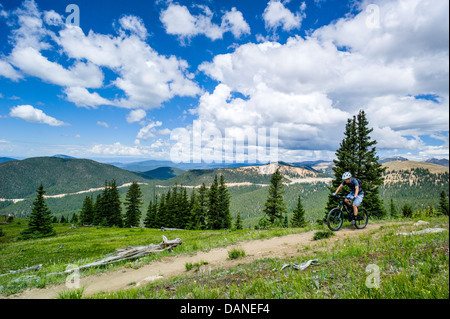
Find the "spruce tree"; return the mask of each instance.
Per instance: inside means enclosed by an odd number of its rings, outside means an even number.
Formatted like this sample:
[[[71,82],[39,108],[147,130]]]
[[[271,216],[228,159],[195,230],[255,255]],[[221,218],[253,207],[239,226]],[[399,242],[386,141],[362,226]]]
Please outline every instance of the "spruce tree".
[[[157,223],[157,204],[156,200],[154,203],[151,199],[147,209],[147,214],[145,219],[144,220],[144,226],[147,228],[158,228]]]
[[[188,225],[190,218],[191,208],[192,210],[191,202],[188,196],[186,187],[181,186],[181,189],[179,199],[179,211],[180,209],[179,216],[179,227],[183,229],[185,229]]]
[[[390,206],[390,214],[392,218],[398,218],[398,212],[395,206],[392,198],[391,197]]]
[[[230,196],[227,189],[224,177],[222,174],[220,177],[220,184],[218,190],[218,214],[220,226],[218,227],[221,229],[226,229],[231,228],[232,224],[232,220],[230,212]]]
[[[283,198],[284,191],[283,189],[282,178],[283,178],[278,168],[275,172],[271,177],[271,184],[269,188],[269,194],[265,204],[265,207],[263,211],[266,215],[269,221],[272,225],[276,221],[282,224],[283,213],[287,212],[286,211],[286,205]]]
[[[122,206],[120,199],[119,189],[118,189],[116,184],[116,180],[113,180],[109,186],[108,202],[107,206],[109,210],[107,218],[108,218],[108,226],[112,227],[113,226],[119,227],[123,227]]]
[[[402,206],[402,210],[401,212],[403,217],[408,218],[412,218],[413,216],[413,210],[411,206],[407,204],[404,204],[403,208]]]
[[[449,199],[444,190],[443,190],[440,195],[439,205],[438,212],[447,216],[449,216]]]
[[[296,208],[293,211],[293,216],[291,220],[291,227],[300,227],[298,228],[305,227],[307,224],[304,216],[305,214],[305,212],[302,203],[301,198],[301,194],[300,196],[299,194]]]
[[[332,195],[342,182],[342,175],[346,172],[355,172],[357,168],[356,165],[356,118],[354,115],[352,119],[348,119],[345,127],[344,138],[341,142],[339,148],[335,154],[337,158],[333,160],[334,164],[332,169],[334,173],[334,177],[332,184],[329,188],[330,192],[324,218],[325,221],[329,211],[337,206],[340,201]]]
[[[167,212],[166,199],[167,197],[163,194],[160,199],[157,211],[157,220],[156,224],[158,228],[164,227],[168,227],[168,217]]]
[[[43,185],[41,184],[37,191],[37,196],[33,204],[33,208],[31,213],[29,217],[29,221],[28,226],[21,234],[20,238],[24,239],[45,237],[52,236],[56,234],[52,224],[52,218],[51,213],[46,204],[44,196],[45,192]]]
[[[95,210],[94,200],[92,195],[90,196],[86,196],[83,202],[83,204],[82,208],[80,212],[80,221],[81,225],[92,225],[94,220]]]
[[[358,147],[357,154],[357,170],[354,175],[363,182],[364,196],[364,206],[372,217],[382,218],[386,216],[386,212],[383,204],[379,197],[379,186],[383,185],[384,181],[383,174],[386,170],[379,162],[379,158],[377,154],[375,145],[377,144],[377,140],[371,140],[370,134],[374,131],[371,127],[369,130],[369,123],[365,113],[362,109],[357,116],[357,143]]]
[[[237,230],[243,229],[241,217],[241,215],[239,211],[236,216],[235,225],[234,227],[236,231]]]
[[[141,213],[140,207],[143,204],[142,199],[143,194],[142,193],[139,184],[135,182],[133,182],[126,194],[125,203],[125,210],[124,227],[138,227],[140,223]]]
[[[379,158],[376,152],[376,141],[371,139],[370,134],[373,130],[368,127],[369,124],[365,113],[362,109],[358,115],[347,121],[343,140],[340,144],[340,148],[336,152],[336,158],[334,161],[335,166],[333,167],[334,177],[330,191],[325,215],[333,208],[337,206],[339,200],[332,196],[332,194],[342,182],[342,176],[344,172],[350,172],[352,176],[361,180],[364,193],[363,205],[371,216],[379,218],[385,216],[386,212],[380,199],[378,187],[383,184],[383,174],[385,170],[379,162]]]
[[[210,187],[207,193],[207,203],[208,207],[207,220],[207,228],[210,229],[220,229],[221,224],[220,224],[218,208],[219,203],[218,184],[218,179],[216,174],[214,181]]]
[[[207,204],[207,188],[204,182],[199,189],[197,195],[196,191],[192,192],[190,219],[188,225],[188,229],[198,230],[202,230],[206,228],[208,207]]]

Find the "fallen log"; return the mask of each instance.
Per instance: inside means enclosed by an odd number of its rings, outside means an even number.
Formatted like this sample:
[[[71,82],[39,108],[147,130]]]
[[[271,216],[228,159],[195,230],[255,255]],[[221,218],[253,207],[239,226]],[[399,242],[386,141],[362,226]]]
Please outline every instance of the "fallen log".
[[[318,264],[318,260],[316,259],[312,259],[314,260],[308,260],[308,261],[304,263],[299,265],[297,264],[293,264],[292,267],[293,268],[297,270],[302,271],[306,269],[307,268],[312,265],[316,265]],[[280,271],[286,268],[291,267],[291,264],[284,264],[280,270]]]
[[[48,274],[47,276],[59,275],[64,274],[68,274],[72,272],[81,270],[93,267],[106,265],[124,260],[134,259],[146,256],[151,254],[173,249],[175,247],[182,244],[182,241],[179,237],[173,240],[169,240],[164,236],[162,236],[163,240],[160,244],[152,244],[145,246],[126,247],[117,249],[115,252],[107,255],[104,258],[94,262],[68,269],[64,272],[54,273]]]
[[[33,271],[38,271],[42,266],[42,264],[38,264],[40,265],[37,265],[23,269],[18,270],[14,271],[10,271],[10,272],[5,274],[1,274],[0,277],[8,275],[20,273],[24,272]]]

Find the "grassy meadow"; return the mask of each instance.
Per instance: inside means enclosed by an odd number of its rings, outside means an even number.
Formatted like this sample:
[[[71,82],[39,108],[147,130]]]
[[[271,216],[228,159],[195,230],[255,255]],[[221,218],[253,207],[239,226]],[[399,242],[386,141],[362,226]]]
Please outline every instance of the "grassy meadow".
[[[296,253],[288,258],[267,258],[247,263],[242,262],[238,266],[228,269],[224,268],[206,271],[208,264],[186,265],[186,275],[165,279],[143,286],[113,293],[103,293],[88,297],[121,299],[150,298],[246,298],[294,298],[339,298],[424,299],[449,298],[449,241],[448,232],[407,236],[395,234],[419,229],[411,225],[414,220],[409,219],[407,223],[396,223],[357,237],[327,240],[317,236],[316,245],[300,247]],[[133,261],[126,261],[81,271],[82,276],[117,269],[124,266],[138,268],[162,257],[196,253],[218,247],[224,247],[243,241],[273,237],[313,230],[319,233],[327,229],[322,225],[312,225],[302,229],[290,228],[263,230],[246,229],[235,231],[163,231],[152,229],[85,228],[70,229],[70,224],[55,224],[57,235],[49,238],[21,241],[16,239],[27,223],[23,220],[16,219],[11,225],[0,225],[4,234],[0,239],[0,275],[7,274],[0,277],[0,294],[9,295],[31,288],[43,288],[52,284],[64,282],[66,276],[46,276],[51,273],[64,271],[71,264],[82,265],[99,259],[121,247],[160,243],[164,234],[168,239],[181,238],[184,243],[171,251],[155,254]],[[380,280],[378,288],[367,288],[366,281],[369,275],[365,270],[368,265],[379,266]],[[283,264],[299,264],[311,259],[318,259],[319,264],[311,266],[302,272],[289,267],[281,271]],[[448,217],[420,218],[431,223],[427,227],[442,227],[448,229]],[[83,289],[64,292],[59,298],[83,298]],[[14,274],[7,273],[32,266],[42,264],[40,271]],[[246,251],[230,251],[229,258],[240,260],[246,257]]]
[[[71,224],[54,224],[57,235],[53,237],[28,240],[16,240],[27,224],[26,220],[16,218],[12,224],[0,226],[4,234],[0,239],[0,294],[13,294],[28,288],[38,287],[42,288],[52,283],[64,282],[66,276],[47,276],[47,274],[65,271],[70,264],[81,265],[101,259],[106,255],[114,252],[118,248],[162,243],[162,234],[169,239],[181,238],[184,243],[171,251],[166,251],[141,258],[137,261],[126,261],[82,271],[81,276],[85,275],[110,270],[120,266],[138,267],[163,257],[181,254],[193,254],[198,251],[207,251],[213,248],[224,247],[242,241],[275,237],[305,231],[310,229],[283,228],[268,230],[255,230],[245,229],[241,230],[169,231],[163,231],[155,229],[135,228],[117,228],[83,227],[71,229]],[[2,275],[17,270],[28,268],[42,263],[42,267],[39,271],[14,274]]]
[[[231,269],[221,269],[210,271],[199,271],[174,278],[153,283],[146,286],[113,293],[101,293],[89,298],[140,299],[186,299],[214,299],[219,298],[230,299],[384,299],[449,299],[449,231],[437,233],[407,236],[398,235],[395,233],[408,232],[419,228],[400,224],[389,226],[383,226],[378,230],[366,235],[341,240],[337,245],[319,240],[315,247],[299,249],[297,254],[286,259],[278,258],[267,258],[248,263],[243,263]],[[312,259],[317,259],[320,264],[308,267],[305,271],[297,271],[291,267],[281,270],[284,264],[300,264]],[[427,220],[431,223],[428,227],[444,227],[448,229],[448,217]],[[369,268],[367,273],[366,268],[374,265],[379,269],[379,281],[375,281],[375,273]]]

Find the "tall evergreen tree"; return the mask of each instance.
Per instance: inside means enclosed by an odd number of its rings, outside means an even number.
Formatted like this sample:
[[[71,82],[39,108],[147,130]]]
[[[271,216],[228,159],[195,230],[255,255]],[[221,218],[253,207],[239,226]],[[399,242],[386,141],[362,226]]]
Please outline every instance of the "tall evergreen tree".
[[[278,168],[271,177],[271,184],[269,188],[269,194],[265,204],[264,212],[268,218],[269,222],[273,224],[277,220],[281,225],[282,223],[283,213],[286,213],[286,205],[283,198],[284,191],[282,181],[282,176]]]
[[[403,217],[410,218],[414,217],[413,216],[413,209],[410,205],[406,204],[404,204],[402,208],[402,210],[401,212]]]
[[[168,227],[168,218],[166,200],[167,196],[166,196],[163,194],[160,199],[157,211],[157,222],[156,224],[158,228],[164,227]]]
[[[120,199],[120,195],[115,180],[112,180],[109,185],[107,204],[108,209],[109,209],[107,217],[108,222],[108,226],[112,227],[113,226],[119,227],[123,227],[122,205]]]
[[[201,230],[206,228],[207,220],[208,207],[207,202],[207,188],[204,182],[199,189],[197,194],[195,190],[191,196],[191,207],[190,220],[188,224],[188,229]]]
[[[392,198],[391,197],[390,206],[390,214],[392,218],[398,218],[399,213],[398,212],[395,206]]]
[[[151,200],[148,206],[146,218],[145,217],[144,223],[145,227],[150,228],[158,228],[157,223],[157,208],[158,206],[156,201]]]
[[[103,198],[102,193],[97,195],[96,200],[94,204],[94,214],[93,225],[95,225],[97,226],[102,224],[103,218],[103,209],[104,211],[103,204]],[[105,225],[106,223],[106,216],[105,218]]]
[[[37,196],[33,204],[33,208],[31,213],[29,217],[29,221],[28,226],[21,234],[20,238],[24,239],[45,237],[52,236],[56,234],[52,224],[52,218],[51,213],[46,204],[44,196],[45,192],[43,185],[41,184],[37,191]]]
[[[370,134],[374,130],[368,127],[369,124],[365,113],[362,109],[358,115],[347,121],[343,140],[340,144],[340,148],[336,152],[335,166],[333,168],[334,175],[335,177],[330,188],[330,193],[326,210],[326,214],[338,204],[338,200],[331,195],[342,182],[342,176],[344,172],[348,172],[362,181],[364,193],[363,205],[371,216],[380,218],[385,216],[386,212],[380,199],[378,187],[383,184],[383,174],[385,170],[379,162],[379,158],[376,153],[376,141],[371,139]]]
[[[439,213],[449,216],[449,199],[444,190],[440,193],[439,207],[438,209]]]
[[[305,213],[301,199],[301,195],[299,195],[298,198],[297,205],[293,211],[293,216],[291,220],[291,227],[304,227],[307,225],[304,215],[305,217]]]
[[[89,196],[86,196],[83,202],[83,204],[82,208],[80,212],[80,223],[83,225],[92,225],[94,221],[95,210],[94,203],[93,195]]]
[[[220,226],[218,227],[221,229],[226,229],[231,228],[232,224],[232,219],[230,211],[230,196],[227,189],[224,176],[220,174],[220,182],[218,190],[218,214]]]
[[[127,227],[133,227],[131,226],[138,227],[139,225],[141,216],[141,212],[140,208],[143,203],[142,198],[143,194],[138,183],[133,182],[126,194],[125,205],[125,211],[124,226]]]
[[[210,187],[207,193],[207,203],[208,207],[207,220],[207,228],[210,229],[220,229],[221,224],[219,218],[219,214],[218,210],[219,200],[218,188],[219,188],[217,175],[216,174],[214,181]]]
[[[242,221],[241,219],[241,215],[239,211],[236,216],[235,224],[234,228],[237,230],[243,229]]]
[[[179,210],[178,217],[179,215],[178,221],[179,225],[178,227],[183,229],[187,228],[188,222],[189,224],[191,209],[191,203],[187,194],[187,190],[186,187],[181,186],[178,203]]]

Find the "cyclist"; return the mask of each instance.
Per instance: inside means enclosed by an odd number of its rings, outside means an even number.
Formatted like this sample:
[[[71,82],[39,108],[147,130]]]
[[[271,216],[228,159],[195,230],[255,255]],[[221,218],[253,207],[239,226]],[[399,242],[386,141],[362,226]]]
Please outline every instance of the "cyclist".
[[[336,196],[340,191],[345,184],[352,190],[345,199],[345,203],[349,206],[353,205],[353,210],[354,216],[353,220],[351,224],[354,225],[358,214],[358,208],[361,204],[364,196],[364,193],[362,188],[361,183],[358,179],[352,177],[352,174],[349,172],[345,172],[342,177],[343,181],[336,191],[332,196]],[[351,200],[353,200],[353,204],[351,204]]]

